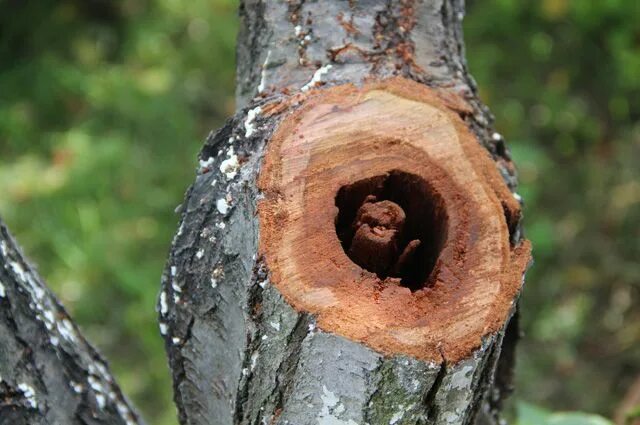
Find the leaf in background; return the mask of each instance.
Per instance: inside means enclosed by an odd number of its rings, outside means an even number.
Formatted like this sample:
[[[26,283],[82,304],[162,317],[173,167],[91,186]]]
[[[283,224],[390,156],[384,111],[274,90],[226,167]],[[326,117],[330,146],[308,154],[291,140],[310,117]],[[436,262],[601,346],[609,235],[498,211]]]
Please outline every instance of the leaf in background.
[[[570,412],[552,413],[540,407],[522,401],[517,404],[517,425],[615,425],[606,419],[600,416],[578,412]]]
[[[532,404],[527,403],[522,401],[517,403],[517,425],[545,425],[550,415],[548,411]]]
[[[547,424],[550,425],[614,425],[613,423],[605,419],[600,416],[582,413],[555,413],[549,417]]]

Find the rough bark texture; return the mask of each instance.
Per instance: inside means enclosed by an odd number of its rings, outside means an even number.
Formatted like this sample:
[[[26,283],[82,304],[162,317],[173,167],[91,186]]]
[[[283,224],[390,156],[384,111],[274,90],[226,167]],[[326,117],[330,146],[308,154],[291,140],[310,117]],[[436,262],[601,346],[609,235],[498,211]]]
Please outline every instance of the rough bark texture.
[[[492,130],[490,113],[477,99],[474,83],[466,71],[462,43],[461,21],[465,11],[460,0],[435,1],[268,1],[246,0],[240,5],[241,29],[238,45],[238,113],[206,140],[196,177],[182,206],[181,221],[163,277],[158,305],[161,332],[165,339],[174,382],[175,398],[182,423],[201,424],[494,424],[498,422],[499,407],[510,386],[510,374],[518,331],[516,323],[507,319],[499,331],[486,335],[471,356],[455,363],[422,361],[403,355],[383,355],[359,343],[319,329],[313,315],[292,308],[269,279],[269,270],[259,254],[258,203],[262,196],[256,185],[267,143],[282,120],[312,89],[399,76],[448,91],[466,100],[471,112],[460,115],[492,157],[509,188],[515,190],[516,176],[502,137]],[[511,243],[520,242],[520,222],[511,223]]]
[[[26,260],[5,226],[0,219],[0,424],[124,424],[129,425],[142,423],[120,390],[108,369],[106,362],[84,338],[63,308],[48,289],[33,267]]]

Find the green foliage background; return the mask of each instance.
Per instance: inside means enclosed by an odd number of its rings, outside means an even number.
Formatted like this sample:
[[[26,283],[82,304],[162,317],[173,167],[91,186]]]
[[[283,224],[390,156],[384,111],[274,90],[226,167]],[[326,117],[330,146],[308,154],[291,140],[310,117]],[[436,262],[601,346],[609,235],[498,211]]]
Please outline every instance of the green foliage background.
[[[233,112],[234,66],[237,2],[232,0],[68,0],[0,1],[0,213],[89,338],[107,355],[119,381],[153,424],[175,424],[170,382],[154,310],[160,274],[177,219],[173,212],[194,175],[195,156],[207,132]],[[526,201],[526,230],[534,243],[536,263],[528,278],[521,312],[525,336],[519,351],[517,397],[553,409],[575,409],[612,416],[630,385],[640,375],[640,123],[640,7],[636,0],[570,1],[470,0],[465,25],[469,66],[478,82],[481,95],[496,115],[498,130],[506,136],[520,170],[522,194]],[[518,409],[525,425],[526,415],[540,412],[523,404]]]

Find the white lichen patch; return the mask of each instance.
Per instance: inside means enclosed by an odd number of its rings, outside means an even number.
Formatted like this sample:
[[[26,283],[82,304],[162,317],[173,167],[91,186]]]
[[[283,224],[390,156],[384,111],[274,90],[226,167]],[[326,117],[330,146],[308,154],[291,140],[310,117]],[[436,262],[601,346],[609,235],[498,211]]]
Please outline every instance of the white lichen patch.
[[[106,406],[107,397],[106,396],[106,388],[102,386],[102,385],[94,376],[89,376],[88,380],[91,387],[95,393],[95,399],[97,404],[100,409],[104,409]]]
[[[239,167],[239,163],[238,158],[234,151],[232,145],[227,152],[227,159],[223,160],[219,168],[220,170],[225,176],[227,180],[232,180],[236,176]]]
[[[271,50],[268,50],[266,58],[262,66],[261,73],[261,79],[257,89],[259,94],[263,93],[265,91],[266,87],[265,88],[266,80],[266,69],[267,69],[271,54]]]
[[[255,124],[255,120],[261,111],[261,107],[259,106],[252,109],[247,112],[247,117],[244,123],[245,131],[245,137],[248,138],[254,133],[256,129]]]
[[[106,365],[105,365],[99,361],[94,362],[96,370],[99,372],[99,375],[103,380],[111,382],[112,378],[109,373],[107,369]]]
[[[159,329],[162,336],[163,334],[163,336],[167,334],[168,327],[166,323],[160,322],[159,325]]]
[[[296,36],[297,37],[301,35],[302,33],[302,26],[298,25],[297,24],[294,28],[294,32]]]
[[[34,388],[28,384],[23,382],[23,383],[18,384],[18,388],[25,398],[27,403],[31,408],[36,409],[38,405],[36,397]]]
[[[307,91],[317,86],[321,82],[323,81],[323,76],[328,73],[328,72],[332,67],[331,63],[324,66],[316,70],[312,77],[310,81],[301,88],[303,92]]]
[[[82,393],[84,387],[82,384],[71,381],[71,386],[74,392],[78,394]]]
[[[217,284],[217,279],[215,278],[211,278],[211,286],[214,290],[217,287],[218,283]]]
[[[514,192],[513,195],[513,196],[517,201],[521,203],[522,202],[522,198],[519,194]]]
[[[328,390],[326,386],[323,385],[323,394],[320,396],[323,403],[319,414],[317,420],[318,425],[359,425],[351,419],[345,421],[339,418],[339,415],[345,411],[345,407],[340,402],[339,398],[332,392]]]
[[[117,403],[116,401],[116,406],[117,410],[121,417],[123,417],[125,420],[126,425],[135,425],[136,423],[131,412],[125,404],[119,401]]]
[[[163,316],[164,315],[168,312],[168,306],[167,302],[166,293],[165,291],[162,291],[160,295],[160,312]]]
[[[31,276],[29,276],[29,281],[32,287],[33,291],[35,295],[38,300],[42,300],[44,298],[45,292],[43,288],[42,288],[36,283],[31,279]]]
[[[253,352],[250,358],[250,371],[253,372],[257,364],[257,361],[259,357],[259,353],[256,351],[254,352]]]
[[[136,422],[131,411],[118,393],[112,378],[107,369],[106,365],[100,361],[96,361],[88,365],[88,370],[89,374],[87,379],[88,387],[93,391],[97,406],[101,409],[107,408],[108,401],[116,405],[117,410],[124,419],[127,425],[134,425]],[[86,389],[82,384],[71,381],[72,388],[76,393],[80,393]]]
[[[277,331],[280,331],[280,323],[276,322],[271,322],[269,323],[271,327]]]
[[[503,136],[499,133],[498,132],[494,132],[491,137],[492,137],[492,140],[497,141],[503,140]]]
[[[21,282],[26,282],[26,276],[25,271],[22,266],[22,265],[16,262],[9,262],[10,266],[14,273],[18,278]]]
[[[69,341],[74,343],[77,341],[75,329],[69,320],[65,318],[65,319],[57,322],[57,327],[58,331],[62,337]]]
[[[172,277],[175,277],[177,273],[177,267],[175,266],[171,266],[170,269],[170,273]]]
[[[219,213],[223,215],[226,215],[229,209],[229,205],[224,197],[216,201],[216,207]]]
[[[399,409],[391,418],[389,422],[389,425],[394,425],[399,421],[401,420],[404,415],[404,411],[402,409],[405,407],[401,405],[397,407]]]
[[[51,310],[45,310],[40,318],[43,319],[45,326],[49,331],[53,330],[55,325],[56,325],[53,313]]]
[[[98,405],[101,409],[104,409],[106,405],[106,397],[102,394],[98,393],[97,392],[95,397]]]
[[[470,365],[466,365],[461,370],[457,371],[453,374],[451,378],[450,385],[451,389],[466,389],[469,385],[471,381],[469,374],[473,372],[474,367]]]
[[[179,293],[182,292],[182,288],[179,286],[175,280],[172,280],[171,284],[172,288],[175,293]]]
[[[323,403],[329,407],[332,407],[336,405],[339,401],[338,397],[336,397],[334,393],[328,390],[326,386],[323,385],[323,395],[321,395],[321,400],[322,398]]]
[[[172,343],[175,345],[179,345],[181,343],[181,339],[178,337],[173,337],[172,339]]]
[[[0,283],[0,298],[4,298],[6,296],[5,287],[1,281]]]
[[[204,255],[204,249],[201,249],[196,252],[196,258],[198,259],[202,259]]]
[[[200,173],[204,173],[210,171],[215,160],[215,158],[214,157],[210,157],[205,160],[199,160],[199,171]]]
[[[43,323],[49,334],[49,341],[53,347],[58,347],[62,338],[74,344],[78,341],[77,333],[71,322],[68,318],[60,318],[60,316],[55,300],[50,297],[45,289],[32,272],[26,269],[20,262],[14,261],[8,261],[9,268],[15,274],[17,283],[20,285],[20,289],[26,292],[30,297],[29,307],[34,311],[36,319]],[[4,287],[0,282],[0,297],[6,296]],[[5,255],[7,254],[7,246],[3,243],[2,249]]]

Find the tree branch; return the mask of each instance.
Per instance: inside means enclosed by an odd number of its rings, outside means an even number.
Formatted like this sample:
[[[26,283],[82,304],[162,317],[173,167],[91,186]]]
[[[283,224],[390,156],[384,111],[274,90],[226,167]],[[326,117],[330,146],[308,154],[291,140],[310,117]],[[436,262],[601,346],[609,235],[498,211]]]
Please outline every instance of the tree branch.
[[[66,424],[75,423],[98,424],[142,424],[141,420],[121,391],[110,372],[106,362],[81,334],[77,327],[34,269],[27,261],[3,222],[0,219],[0,342],[0,422],[15,424]]]

